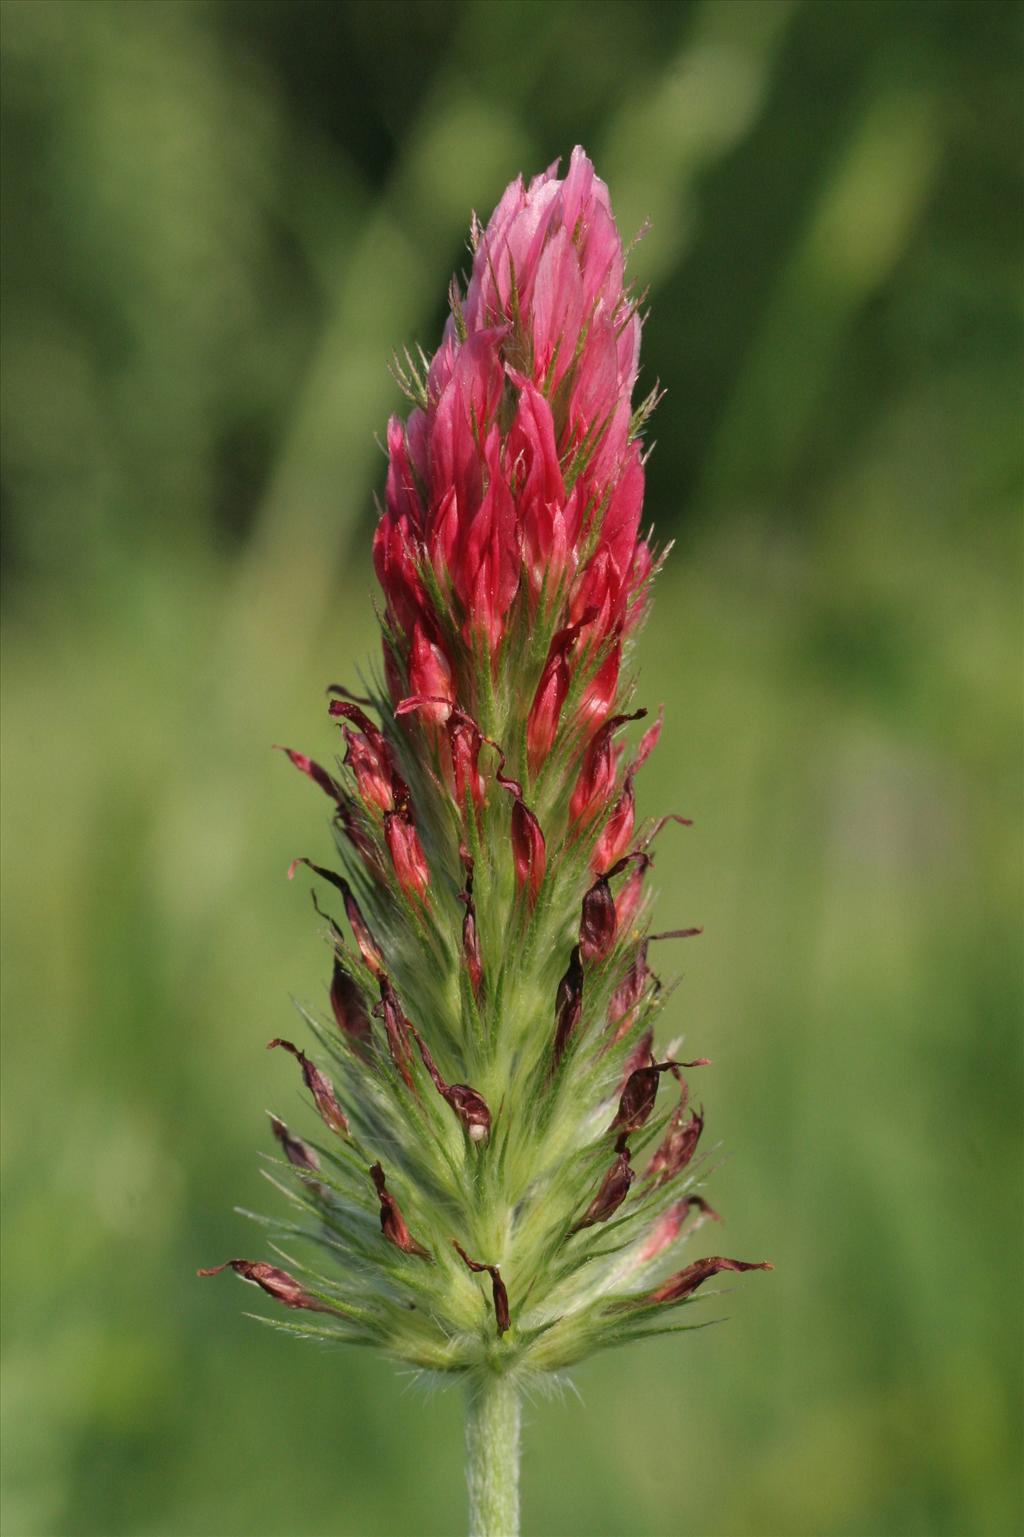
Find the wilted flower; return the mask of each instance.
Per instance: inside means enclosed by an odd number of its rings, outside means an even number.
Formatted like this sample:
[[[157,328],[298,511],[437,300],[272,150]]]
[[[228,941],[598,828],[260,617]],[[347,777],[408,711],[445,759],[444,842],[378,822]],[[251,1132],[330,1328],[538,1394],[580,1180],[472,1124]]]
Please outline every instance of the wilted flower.
[[[637,828],[636,780],[661,731],[661,716],[629,747],[645,709],[635,704],[631,652],[659,561],[640,527],[644,487],[643,427],[656,392],[634,407],[641,323],[606,189],[579,148],[562,180],[555,169],[509,186],[485,230],[473,223],[473,265],[466,292],[451,287],[451,314],[434,358],[396,368],[413,410],[388,424],[385,504],[374,538],[374,564],[384,595],[382,681],[361,699],[333,684],[329,711],[339,730],[338,759],[330,769],[289,748],[289,760],[331,799],[339,869],[298,859],[340,896],[346,922],[324,914],[332,954],[331,1026],[309,1019],[334,1079],[287,1040],[328,1135],[312,1146],[271,1122],[293,1172],[296,1213],[280,1234],[322,1246],[332,1278],[329,1292],[261,1262],[227,1262],[288,1307],[326,1315],[300,1332],[377,1345],[417,1367],[464,1374],[470,1386],[472,1488],[490,1487],[486,1459],[515,1457],[517,1389],[531,1374],[556,1371],[599,1349],[653,1332],[650,1313],[686,1303],[700,1283],[720,1271],[768,1267],[714,1257],[664,1278],[666,1258],[710,1210],[692,1191],[703,1113],[685,1118],[684,1064],[652,1056],[653,1029],[665,996],[647,961],[646,924],[650,844],[666,821]],[[670,1112],[661,1106],[663,1077],[679,1079],[681,1100]],[[504,1403],[501,1437],[478,1431]],[[489,1302],[475,1277],[490,1277]]]

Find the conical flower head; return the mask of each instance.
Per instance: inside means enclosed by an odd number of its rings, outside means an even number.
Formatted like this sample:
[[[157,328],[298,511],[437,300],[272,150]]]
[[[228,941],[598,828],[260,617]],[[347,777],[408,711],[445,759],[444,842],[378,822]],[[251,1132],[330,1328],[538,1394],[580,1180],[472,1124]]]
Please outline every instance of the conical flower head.
[[[680,1326],[665,1320],[713,1275],[752,1266],[719,1256],[678,1269],[678,1248],[700,1224],[683,1220],[695,1206],[703,1112],[683,1121],[691,1063],[653,1055],[654,1030],[667,996],[648,960],[651,941],[699,933],[647,934],[652,841],[667,823],[637,824],[635,779],[657,741],[661,718],[627,746],[647,710],[636,703],[629,661],[658,561],[640,530],[644,477],[640,431],[654,396],[633,407],[641,327],[606,189],[579,148],[567,168],[509,186],[485,230],[473,224],[473,267],[465,294],[452,285],[450,319],[435,357],[397,369],[414,409],[389,424],[386,496],[373,551],[384,596],[383,683],[360,698],[332,685],[330,711],[340,735],[332,769],[295,750],[288,757],[331,801],[337,865],[299,858],[336,906],[319,910],[333,954],[324,1019],[307,1014],[324,1066],[288,1042],[317,1116],[308,1142],[272,1118],[282,1158],[272,1176],[293,1200],[293,1218],[274,1227],[287,1261],[301,1239],[324,1255],[301,1279],[262,1260],[228,1263],[288,1307],[324,1316],[285,1327],[378,1346],[420,1367],[459,1371],[554,1371],[601,1347]]]
[[[599,716],[608,712],[618,673],[620,641],[639,619],[652,555],[639,533],[644,473],[631,402],[638,364],[640,321],[634,298],[624,284],[624,255],[605,187],[579,148],[563,181],[552,167],[528,186],[513,182],[485,230],[474,229],[473,273],[465,297],[452,290],[452,308],[441,347],[421,376],[404,376],[416,405],[406,424],[393,418],[388,431],[387,505],[375,537],[375,563],[383,587],[399,686],[413,694],[450,698],[450,686],[470,712],[487,716],[487,686],[480,672],[515,674],[517,711],[536,705],[535,741],[551,746],[574,661],[584,666],[592,693],[578,702]],[[544,668],[536,669],[538,637],[545,637]],[[523,691],[528,671],[543,688]],[[555,642],[558,616],[568,623]]]

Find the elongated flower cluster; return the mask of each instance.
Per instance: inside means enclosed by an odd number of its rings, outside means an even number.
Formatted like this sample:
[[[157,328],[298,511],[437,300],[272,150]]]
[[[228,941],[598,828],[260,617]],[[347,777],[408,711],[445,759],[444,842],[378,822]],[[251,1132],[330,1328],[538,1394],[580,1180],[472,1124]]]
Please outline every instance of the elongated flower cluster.
[[[655,395],[633,408],[641,324],[605,187],[578,148],[563,180],[555,171],[509,186],[486,229],[472,227],[473,266],[465,293],[452,283],[450,316],[437,354],[397,367],[413,410],[389,424],[386,498],[373,545],[383,596],[383,683],[362,698],[334,685],[329,709],[342,738],[335,768],[288,749],[289,758],[331,801],[339,869],[303,859],[333,952],[329,1023],[307,1015],[323,1068],[287,1039],[270,1042],[294,1057],[321,1124],[308,1142],[271,1117],[280,1158],[272,1176],[290,1197],[292,1218],[267,1224],[286,1268],[238,1258],[227,1264],[287,1307],[323,1316],[292,1325],[298,1332],[381,1346],[419,1367],[440,1370],[555,1371],[602,1347],[683,1327],[674,1312],[716,1273],[769,1267],[713,1256],[678,1267],[677,1247],[717,1215],[697,1193],[704,1112],[690,1105],[690,1074],[707,1062],[654,1054],[654,1030],[665,995],[649,960],[652,941],[695,935],[693,927],[651,936],[647,921],[654,840],[669,819],[637,825],[634,780],[657,742],[662,720],[629,732],[647,713],[635,703],[629,655],[659,561],[640,529],[644,484],[641,432]],[[301,1269],[289,1251],[297,1240],[311,1241],[322,1257]]]

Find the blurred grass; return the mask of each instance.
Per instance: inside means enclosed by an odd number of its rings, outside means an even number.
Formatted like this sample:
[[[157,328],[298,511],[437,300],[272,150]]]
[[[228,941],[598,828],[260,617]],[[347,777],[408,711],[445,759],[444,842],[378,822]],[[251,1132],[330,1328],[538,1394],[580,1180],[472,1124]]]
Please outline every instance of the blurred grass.
[[[777,1274],[737,1289],[728,1327],[589,1363],[570,1395],[530,1410],[525,1521],[537,1536],[1006,1537],[1020,1531],[1020,404],[1020,10],[983,0],[544,4],[7,0],[2,7],[4,256],[4,1530],[8,1537],[447,1534],[462,1527],[459,1395],[424,1398],[380,1361],[298,1348],[241,1318],[237,1289],[201,1290],[190,1272],[254,1241],[232,1204],[261,1205],[262,1108],[295,1103],[260,1046],[288,1022],[288,993],[320,1001],[325,959],[304,901],[282,878],[290,856],[327,848],[318,803],[266,748],[277,739],[329,752],[321,686],[373,652],[369,534],[383,463],[373,443],[397,397],[384,364],[406,339],[433,344],[472,205],[485,213],[509,177],[587,143],[628,229],[654,218],[634,265],[652,291],[645,371],[665,383],[647,504],[662,536],[678,539],[643,648],[645,696],[669,706],[664,744],[645,772],[644,809],[683,809],[698,825],[666,832],[658,866],[663,918],[707,925],[686,966],[671,1023],[717,1062],[704,1090],[727,1157],[713,1183],[732,1252],[773,1257]]]

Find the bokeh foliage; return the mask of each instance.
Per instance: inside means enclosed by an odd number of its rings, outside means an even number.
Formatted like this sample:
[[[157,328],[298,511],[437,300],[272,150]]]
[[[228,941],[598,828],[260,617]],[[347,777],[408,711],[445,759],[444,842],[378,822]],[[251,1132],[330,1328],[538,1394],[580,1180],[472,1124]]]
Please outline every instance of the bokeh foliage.
[[[525,1522],[537,1536],[999,1537],[1020,1531],[1020,760],[1021,8],[1001,0],[582,0],[359,0],[7,0],[2,8],[4,193],[5,1531],[8,1537],[313,1537],[451,1533],[462,1523],[460,1402],[454,1393],[425,1400],[379,1361],[299,1347],[243,1320],[239,1287],[193,1284],[195,1266],[259,1249],[259,1235],[230,1209],[274,1200],[257,1173],[265,1105],[300,1119],[293,1073],[261,1048],[292,1021],[288,993],[322,1004],[328,965],[303,895],[282,879],[290,856],[328,849],[320,801],[267,746],[275,740],[329,753],[322,686],[373,650],[369,538],[384,463],[373,439],[399,398],[384,365],[394,346],[438,336],[448,270],[461,264],[468,209],[487,211],[509,177],[586,144],[628,229],[652,217],[634,271],[652,289],[645,376],[667,386],[649,478],[649,513],[675,546],[645,643],[644,696],[669,707],[663,746],[643,775],[642,810],[681,809],[698,825],[663,835],[658,919],[707,925],[676,996],[672,1023],[717,1064],[702,1086],[726,1155],[710,1193],[728,1219],[726,1251],[774,1258],[776,1275],[736,1290],[727,1327],[598,1360],[575,1374],[581,1397],[537,1403],[528,1415]]]

